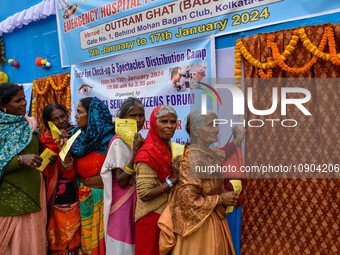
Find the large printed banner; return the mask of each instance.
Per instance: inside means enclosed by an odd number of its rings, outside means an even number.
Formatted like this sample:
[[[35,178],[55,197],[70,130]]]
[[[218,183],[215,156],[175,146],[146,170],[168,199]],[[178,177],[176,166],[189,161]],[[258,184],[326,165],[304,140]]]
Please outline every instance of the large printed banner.
[[[334,11],[340,7],[340,1],[328,1],[324,0],[314,1],[312,5],[310,0],[182,0],[173,1],[169,0],[89,0],[85,1],[79,0],[57,0],[57,19],[60,41],[62,65],[67,66],[123,53],[181,41],[213,34],[222,34],[245,30],[309,16],[318,13]]]
[[[72,70],[73,98],[75,103],[80,99],[84,97],[91,97],[95,96],[101,99],[108,107],[114,118],[123,101],[129,97],[139,97],[145,106],[146,116],[146,121],[141,134],[145,136],[150,127],[149,124],[149,117],[153,109],[159,105],[166,104],[174,107],[178,115],[178,128],[172,141],[183,144],[187,141],[188,136],[185,130],[186,118],[190,110],[190,106],[200,104],[200,100],[194,92],[199,90],[201,86],[199,82],[203,82],[207,77],[211,77],[211,68],[210,64],[214,58],[211,54],[211,48],[210,39],[207,38],[176,45],[176,51],[173,50],[174,46],[168,47],[159,47],[152,50],[145,50],[134,53],[123,54],[113,58],[109,58],[80,65],[72,66]]]

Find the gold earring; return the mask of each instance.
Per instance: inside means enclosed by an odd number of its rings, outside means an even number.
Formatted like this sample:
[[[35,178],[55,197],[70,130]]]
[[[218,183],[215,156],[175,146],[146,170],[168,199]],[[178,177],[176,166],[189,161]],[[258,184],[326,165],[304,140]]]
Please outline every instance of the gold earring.
[[[6,114],[7,110],[7,109],[5,108],[3,109]]]

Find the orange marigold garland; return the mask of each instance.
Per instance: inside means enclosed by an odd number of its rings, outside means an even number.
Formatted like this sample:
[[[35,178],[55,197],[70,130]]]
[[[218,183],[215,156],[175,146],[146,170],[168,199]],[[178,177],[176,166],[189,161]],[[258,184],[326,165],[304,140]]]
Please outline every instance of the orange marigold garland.
[[[32,117],[34,117],[35,119],[36,115],[36,99],[33,99],[32,102]]]
[[[272,69],[271,67],[270,69],[269,63],[272,62],[272,58],[271,57],[267,58],[267,62],[268,66],[267,67],[266,65],[267,73],[266,75],[263,69],[259,69],[259,74],[261,78],[265,78],[267,79],[272,77],[273,70]]]
[[[242,66],[241,65],[242,57],[240,49],[240,43],[237,43],[235,49],[235,78],[236,80],[235,85],[240,88],[241,86],[241,79],[242,69],[241,71]]]
[[[33,90],[40,95],[45,95],[49,87],[49,83],[47,81],[46,84],[44,86],[43,90],[39,90],[39,88],[37,84],[37,82],[35,79],[33,82]],[[35,95],[36,97],[36,94]]]
[[[271,78],[272,76],[272,68],[276,67],[276,63],[270,58],[268,58],[266,63],[263,63],[255,59],[248,51],[241,40],[242,39],[238,39],[236,43],[235,52],[235,78],[237,79],[241,79],[241,65],[239,65],[239,70],[236,69],[238,62],[241,63],[241,56],[239,60],[238,61],[238,56],[236,56],[236,50],[238,50],[245,59],[255,67],[260,69],[259,75],[263,78]],[[265,74],[263,70],[267,70],[267,74]]]
[[[71,78],[70,74],[67,74],[62,81],[61,76],[57,76],[58,82],[56,85],[52,77],[48,77],[44,86],[43,90],[39,90],[39,87],[36,80],[33,81],[33,92],[32,109],[32,116],[36,118],[36,100],[37,94],[41,95],[45,95],[46,94],[50,84],[54,90],[58,91],[61,95],[66,87],[67,98],[66,99],[66,108],[69,112],[70,108],[71,102],[71,95],[69,82],[70,76]]]
[[[71,95],[70,86],[68,86],[67,88],[67,92],[66,107],[69,112],[70,111],[71,99]]]
[[[329,29],[325,29],[322,39],[318,48],[311,43],[304,31],[304,29],[300,29],[299,31],[295,30],[291,40],[290,45],[292,41],[298,42],[297,38],[298,38],[302,41],[304,45],[313,55],[312,59],[304,66],[299,68],[294,68],[290,67],[286,64],[283,62],[286,60],[286,56],[285,51],[282,55],[280,54],[276,43],[272,43],[270,47],[271,47],[273,54],[274,61],[275,61],[282,70],[292,73],[298,74],[303,73],[309,70],[317,61],[320,57],[318,56],[322,56],[325,54],[322,54],[325,46],[327,42],[327,30]],[[293,45],[292,47],[295,49]]]
[[[330,54],[330,61],[335,65],[339,66],[340,64],[339,57],[336,51],[336,47],[334,35],[334,31],[332,27],[331,26],[328,30],[327,36],[328,38],[328,42]]]
[[[48,77],[47,79],[53,88],[55,90],[60,91],[64,90],[65,87],[68,86],[68,81],[70,77],[70,74],[67,74],[64,78],[63,82],[62,80],[61,82],[61,77],[58,76],[57,79],[58,77],[58,84],[59,84],[61,85],[56,85],[52,77]]]
[[[336,53],[336,47],[334,35],[334,31],[332,27],[325,27],[324,33],[318,47],[313,44],[307,36],[304,29],[295,30],[289,43],[281,55],[277,45],[274,41],[276,36],[267,36],[267,47],[272,50],[273,60],[272,58],[268,58],[266,63],[262,63],[255,59],[247,50],[242,41],[238,38],[235,49],[235,78],[240,80],[241,68],[237,63],[242,61],[240,60],[239,53],[250,63],[255,67],[259,69],[259,74],[261,78],[268,78],[272,77],[272,69],[277,66],[278,66],[284,71],[297,74],[303,73],[310,69],[317,61],[319,59],[326,61],[331,61],[335,65],[340,66],[340,53]],[[299,39],[303,44],[303,45],[313,56],[311,60],[304,66],[299,68],[294,68],[290,67],[285,63],[286,59],[294,51]],[[330,53],[323,52],[326,45],[328,40],[329,49]],[[267,74],[263,71],[267,69]]]

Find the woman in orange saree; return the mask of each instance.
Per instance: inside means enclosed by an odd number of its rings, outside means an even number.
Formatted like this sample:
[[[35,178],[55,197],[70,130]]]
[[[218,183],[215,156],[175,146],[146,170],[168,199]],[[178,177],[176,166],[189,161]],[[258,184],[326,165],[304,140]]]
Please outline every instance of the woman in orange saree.
[[[81,251],[80,237],[81,239],[80,228],[80,214],[77,190],[77,186],[75,178],[68,178],[63,174],[61,160],[56,154],[48,166],[47,165],[43,172],[46,179],[46,188],[48,220],[47,228],[48,250],[48,254],[56,254],[60,255],[69,254],[79,254]],[[58,154],[59,154],[59,149],[52,136],[48,122],[50,121],[60,130],[65,130],[69,133],[71,128],[68,117],[66,108],[59,104],[53,103],[46,106],[43,110],[43,118],[45,126],[48,129],[40,139],[40,147],[41,151],[47,148]]]

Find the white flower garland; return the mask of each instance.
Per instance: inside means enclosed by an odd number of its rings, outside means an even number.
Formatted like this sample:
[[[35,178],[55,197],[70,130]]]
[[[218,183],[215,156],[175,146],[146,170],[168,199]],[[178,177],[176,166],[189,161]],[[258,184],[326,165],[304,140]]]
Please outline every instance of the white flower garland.
[[[0,23],[0,36],[4,33],[10,33],[16,28],[20,28],[24,25],[27,25],[33,21],[38,21],[36,20],[44,19],[51,15],[55,15],[56,13],[56,9],[55,0],[45,0],[27,9],[17,13],[9,17]]]

